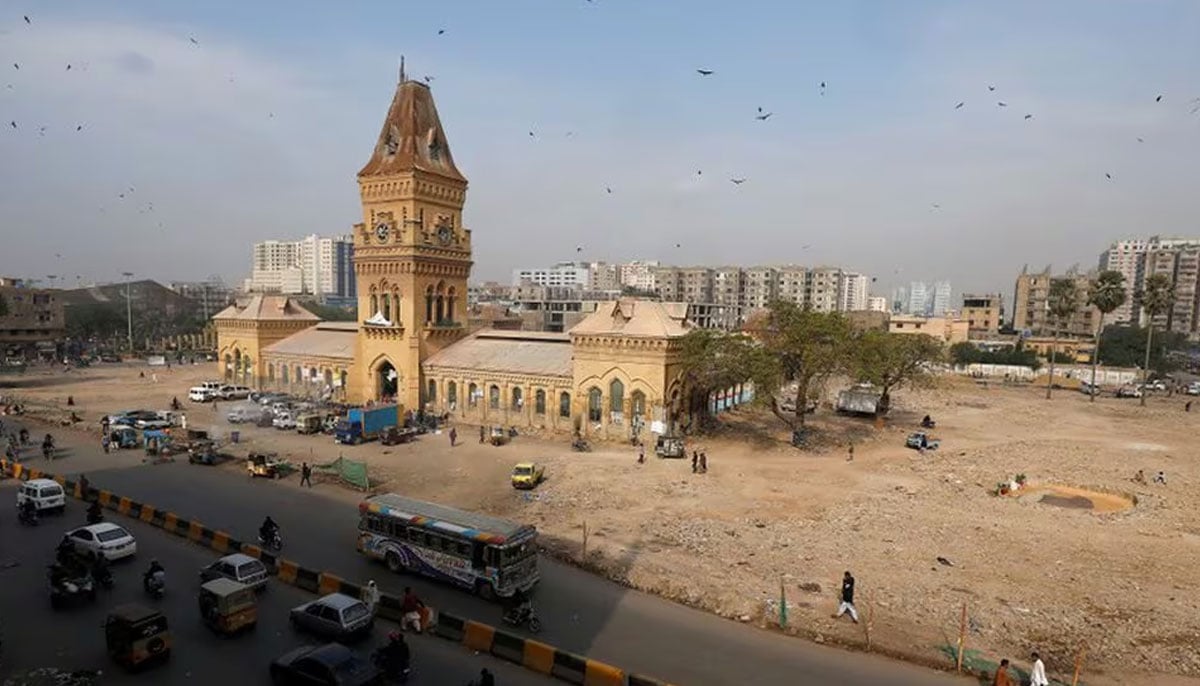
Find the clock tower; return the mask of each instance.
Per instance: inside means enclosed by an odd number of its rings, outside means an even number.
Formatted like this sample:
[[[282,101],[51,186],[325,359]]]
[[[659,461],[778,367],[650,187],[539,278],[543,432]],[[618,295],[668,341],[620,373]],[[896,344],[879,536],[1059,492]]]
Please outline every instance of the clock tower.
[[[406,79],[402,66],[400,79],[371,157],[358,174],[363,221],[354,227],[354,262],[359,330],[349,397],[360,401],[394,399],[408,410],[417,411],[426,401],[420,365],[427,357],[465,335],[467,281],[472,266],[470,232],[463,227],[462,214],[468,182],[455,165],[429,86]]]

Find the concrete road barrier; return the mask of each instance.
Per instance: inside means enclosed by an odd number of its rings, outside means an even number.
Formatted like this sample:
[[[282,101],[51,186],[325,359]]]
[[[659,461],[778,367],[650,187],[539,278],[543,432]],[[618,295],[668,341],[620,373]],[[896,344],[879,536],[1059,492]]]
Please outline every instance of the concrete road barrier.
[[[85,501],[96,500],[102,507],[144,522],[223,554],[238,551],[261,560],[279,581],[317,594],[340,593],[360,598],[363,586],[346,580],[331,572],[310,569],[269,552],[254,544],[240,541],[226,532],[216,531],[198,522],[110,492],[90,487],[83,482],[48,473],[6,460],[0,460],[0,473],[23,480],[52,478],[77,499]],[[460,643],[470,649],[487,653],[530,670],[582,686],[671,686],[666,682],[644,676],[626,673],[617,667],[568,652],[544,643],[448,613],[437,613],[431,610],[431,620],[427,623],[433,635]],[[399,622],[401,618],[402,598],[389,594],[381,594],[377,612],[380,617]]]

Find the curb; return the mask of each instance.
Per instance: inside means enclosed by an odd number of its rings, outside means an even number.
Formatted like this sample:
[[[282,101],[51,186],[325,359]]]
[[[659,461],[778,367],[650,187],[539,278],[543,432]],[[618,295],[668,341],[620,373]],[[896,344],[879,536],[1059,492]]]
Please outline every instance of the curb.
[[[305,568],[297,562],[263,550],[260,546],[237,539],[228,533],[214,530],[195,520],[103,490],[88,486],[83,482],[6,460],[0,458],[0,474],[24,481],[46,477],[56,481],[74,498],[84,501],[94,499],[107,509],[143,522],[223,554],[239,552],[261,560],[278,581],[315,594],[341,593],[361,598],[362,586],[332,573]],[[668,682],[637,674],[630,674],[617,667],[563,650],[547,644],[452,614],[437,612],[429,632],[441,638],[454,641],[471,650],[483,652],[533,671],[579,686],[671,686]],[[401,598],[381,592],[377,613],[379,617],[398,622],[401,617]]]

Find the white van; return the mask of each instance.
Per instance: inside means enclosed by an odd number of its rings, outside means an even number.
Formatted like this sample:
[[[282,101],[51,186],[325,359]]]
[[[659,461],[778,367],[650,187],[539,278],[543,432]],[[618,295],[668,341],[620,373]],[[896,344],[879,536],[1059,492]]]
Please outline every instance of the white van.
[[[65,510],[66,499],[64,489],[55,481],[48,479],[33,479],[22,484],[17,494],[17,505],[19,509],[28,500],[32,500],[39,512],[52,510],[60,512]]]

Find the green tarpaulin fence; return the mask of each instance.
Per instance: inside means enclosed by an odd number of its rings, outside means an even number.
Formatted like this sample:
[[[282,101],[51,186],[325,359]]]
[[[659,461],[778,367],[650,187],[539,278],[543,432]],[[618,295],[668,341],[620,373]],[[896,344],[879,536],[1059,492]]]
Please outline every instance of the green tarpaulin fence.
[[[331,463],[314,465],[314,469],[329,473],[336,474],[341,480],[365,491],[369,489],[369,483],[367,471],[367,463],[354,461],[340,457]]]

